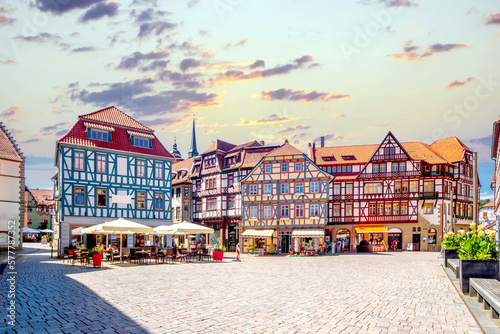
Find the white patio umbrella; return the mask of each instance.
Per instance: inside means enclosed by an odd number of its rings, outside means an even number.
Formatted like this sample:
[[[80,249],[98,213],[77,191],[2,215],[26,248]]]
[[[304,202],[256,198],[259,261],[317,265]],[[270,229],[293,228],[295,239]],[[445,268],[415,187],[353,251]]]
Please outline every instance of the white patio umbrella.
[[[154,231],[159,234],[176,235],[182,235],[195,234],[214,233],[214,230],[211,228],[187,222],[182,222],[177,224],[171,225],[162,225],[155,228],[154,227]]]
[[[40,230],[34,229],[27,227],[23,227],[23,233],[36,233],[36,234],[40,233]]]
[[[49,233],[54,233],[54,230],[48,229],[42,229],[44,230],[40,230],[40,232]]]
[[[154,233],[153,228],[142,224],[136,223],[132,221],[121,218],[113,221],[107,222],[86,228],[82,230],[82,234],[120,234],[120,262],[122,262],[122,234],[143,233]]]

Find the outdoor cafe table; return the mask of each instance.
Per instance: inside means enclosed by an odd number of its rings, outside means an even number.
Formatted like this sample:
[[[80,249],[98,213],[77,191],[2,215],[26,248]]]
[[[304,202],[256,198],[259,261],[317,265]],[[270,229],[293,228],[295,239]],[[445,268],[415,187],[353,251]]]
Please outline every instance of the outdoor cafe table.
[[[139,265],[144,264],[142,265],[147,264],[145,260],[146,259],[146,255],[149,255],[150,251],[146,250],[136,250],[135,254],[139,255]]]

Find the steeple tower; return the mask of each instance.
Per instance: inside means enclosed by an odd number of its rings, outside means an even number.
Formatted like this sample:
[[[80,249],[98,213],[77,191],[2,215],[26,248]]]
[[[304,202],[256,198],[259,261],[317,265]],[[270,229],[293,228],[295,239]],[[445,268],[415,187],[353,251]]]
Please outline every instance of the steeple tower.
[[[177,148],[176,137],[174,137],[174,142],[172,151],[172,155],[176,158],[177,161],[181,161],[183,160],[180,152],[179,152]]]
[[[193,125],[191,143],[191,147],[189,152],[188,153],[188,158],[190,158],[198,155],[199,154],[197,150],[196,140],[195,125],[195,118],[193,114]]]

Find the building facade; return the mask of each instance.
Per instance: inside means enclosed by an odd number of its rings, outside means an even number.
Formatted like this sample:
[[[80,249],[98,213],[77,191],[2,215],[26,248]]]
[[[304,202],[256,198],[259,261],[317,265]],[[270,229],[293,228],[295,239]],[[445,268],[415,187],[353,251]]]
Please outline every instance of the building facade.
[[[333,178],[332,175],[322,170],[302,152],[286,143],[265,155],[241,182],[241,188],[243,209],[242,218],[243,236],[249,237],[244,239],[243,250],[247,251],[248,247],[253,245],[259,248],[272,248],[283,253],[287,253],[291,251],[299,252],[304,242],[316,242],[312,246],[317,249],[319,245],[324,242],[325,229],[328,219],[329,185]]]
[[[56,153],[55,164],[59,171],[54,175],[56,208],[55,239],[60,251],[71,243],[71,230],[76,227],[87,227],[115,219],[124,218],[152,227],[172,224],[171,209],[171,168],[174,158],[156,137],[153,130],[145,126],[115,107],[111,106],[85,115],[81,115],[72,127],[56,144]],[[122,242],[125,246],[132,247],[145,243],[136,236],[126,236]]]
[[[342,240],[345,250],[354,251],[363,239],[386,249],[395,245],[397,249],[410,248],[416,250],[439,251],[443,232],[465,228],[472,222],[472,151],[455,137],[446,138],[429,145],[418,142],[400,143],[390,131],[380,144],[330,147],[320,147],[310,146],[310,156],[320,167],[336,176],[330,187],[330,196],[328,225],[327,229],[333,240]]]
[[[192,218],[192,183],[190,178],[192,171],[194,157],[180,162],[174,163],[172,169],[172,218],[175,223],[184,221],[191,222]]]
[[[25,158],[13,137],[2,122],[0,122],[0,248],[6,248],[11,247],[18,248],[22,248],[22,228],[24,227],[25,215]]]
[[[253,141],[239,145],[235,145],[217,139],[207,150],[198,156],[194,157],[191,177],[192,185],[192,212],[193,222],[214,228],[215,232],[207,242],[211,244],[221,244],[227,246],[229,251],[235,251],[237,245],[240,240],[241,220],[241,197],[240,182],[263,156],[275,148],[274,146],[264,146],[263,142]]]
[[[478,221],[480,225],[487,226],[491,227],[489,226],[492,224],[496,225],[497,220],[497,216],[495,212],[495,204],[494,200],[493,200],[480,207],[479,212],[479,217]]]
[[[35,189],[28,189],[27,191],[28,195],[27,196],[28,200],[27,205],[27,227],[34,229],[52,229],[53,220],[55,211],[54,210],[54,206],[55,202],[53,198],[53,190]]]

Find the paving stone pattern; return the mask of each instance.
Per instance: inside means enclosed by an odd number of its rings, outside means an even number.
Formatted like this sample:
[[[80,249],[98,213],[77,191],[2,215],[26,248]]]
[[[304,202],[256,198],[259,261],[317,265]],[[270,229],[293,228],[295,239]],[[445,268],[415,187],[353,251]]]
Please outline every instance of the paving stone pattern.
[[[0,332],[35,333],[465,333],[482,333],[441,267],[442,259],[437,259],[437,253],[419,253],[349,254],[308,258],[277,256],[258,257],[243,255],[243,262],[238,263],[226,258],[222,263],[209,262],[168,265],[106,265],[101,269],[93,269],[67,264],[49,258],[50,252],[40,246],[31,246],[41,248],[32,253],[27,253],[17,258],[17,322],[14,330],[0,321]],[[2,276],[1,295],[5,296],[7,269]],[[5,320],[5,306],[1,312]]]

